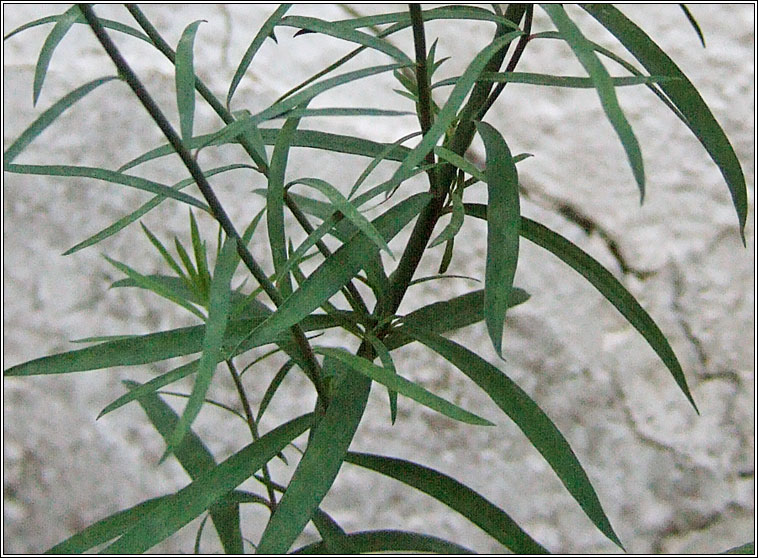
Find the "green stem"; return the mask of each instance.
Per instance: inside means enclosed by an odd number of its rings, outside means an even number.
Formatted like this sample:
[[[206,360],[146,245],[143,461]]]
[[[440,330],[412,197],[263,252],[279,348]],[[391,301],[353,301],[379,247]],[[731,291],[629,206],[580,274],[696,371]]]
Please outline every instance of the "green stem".
[[[164,115],[120,53],[108,35],[90,6],[86,4],[79,4],[82,13],[105,50],[116,66],[119,73],[127,83],[164,134],[189,171],[207,202],[213,216],[217,220],[228,236],[236,241],[237,250],[240,257],[275,305],[279,306],[282,302],[281,295],[247,249],[199,166]],[[304,371],[315,385],[321,406],[326,405],[326,392],[322,383],[320,366],[300,326],[292,326],[292,331],[297,343],[310,368]]]
[[[513,55],[505,69],[506,73],[514,71],[518,62],[522,55],[526,46],[530,39],[534,7],[530,3],[527,7],[525,14],[524,30],[524,35],[520,38]],[[480,110],[476,120],[481,120],[486,113],[491,107],[502,92],[505,86],[509,82],[503,82],[498,84],[494,90]]]
[[[126,4],[126,8],[145,32],[159,51],[165,55],[172,63],[175,63],[175,52],[161,36],[156,29],[146,17],[137,5],[133,4]],[[203,97],[226,124],[234,122],[235,118],[196,75],[195,80],[195,87],[199,94]],[[268,176],[268,166],[244,135],[241,135],[236,138],[258,167],[261,173]]]
[[[245,413],[246,419],[253,441],[257,441],[260,437],[256,422],[239,374],[231,359],[225,361],[229,370],[233,380]],[[272,513],[275,511],[277,504],[273,485],[267,463],[262,468],[263,475],[269,498],[268,506]]]

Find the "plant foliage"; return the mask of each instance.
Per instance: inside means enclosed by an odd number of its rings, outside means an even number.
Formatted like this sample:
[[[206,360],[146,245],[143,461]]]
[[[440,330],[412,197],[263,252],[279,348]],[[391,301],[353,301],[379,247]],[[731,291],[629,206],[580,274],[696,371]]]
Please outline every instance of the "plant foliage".
[[[473,428],[497,428],[492,422],[408,379],[393,361],[393,352],[413,342],[445,359],[477,385],[524,433],[599,531],[624,549],[581,461],[546,412],[504,372],[504,362],[494,364],[443,334],[483,321],[495,352],[502,357],[507,309],[526,302],[530,296],[514,284],[521,238],[535,243],[587,279],[646,340],[696,411],[684,372],[662,329],[615,276],[571,241],[520,213],[519,164],[529,154],[512,154],[506,129],[484,119],[508,82],[545,86],[594,88],[604,112],[624,150],[641,196],[645,193],[645,175],[639,143],[617,97],[617,87],[642,85],[652,90],[696,136],[722,173],[734,203],[743,240],[748,203],[743,172],[728,139],[692,83],[642,29],[611,5],[581,5],[631,53],[633,61],[594,44],[563,5],[509,5],[507,9],[457,6],[407,10],[335,21],[294,15],[296,8],[285,4],[271,13],[242,56],[224,97],[215,95],[200,79],[193,58],[203,32],[202,21],[188,22],[174,50],[137,5],[126,5],[130,23],[101,19],[92,6],[81,4],[24,25],[7,35],[6,40],[30,28],[53,23],[35,66],[32,101],[37,104],[57,47],[75,24],[90,27],[116,68],[116,73],[81,85],[49,106],[4,152],[4,172],[86,179],[152,192],[152,200],[65,252],[69,255],[119,233],[163,202],[189,205],[189,245],[175,238],[172,247],[142,224],[147,249],[156,249],[166,266],[161,273],[149,275],[113,258],[107,260],[125,276],[112,285],[145,289],[187,310],[198,322],[193,326],[144,334],[87,339],[88,346],[10,366],[4,377],[58,374],[141,365],[194,354],[196,359],[143,383],[125,381],[126,393],[101,411],[102,415],[135,401],[166,442],[165,458],[177,459],[192,480],[185,488],[141,503],[99,521],[49,550],[53,553],[81,552],[106,545],[105,552],[145,552],[197,517],[208,514],[226,553],[242,553],[247,528],[240,520],[240,505],[263,505],[272,512],[256,546],[259,553],[288,553],[309,521],[313,522],[323,539],[297,551],[345,553],[384,551],[469,552],[460,542],[408,531],[375,530],[346,533],[320,506],[345,463],[398,480],[458,512],[514,553],[545,553],[549,550],[525,531],[504,509],[459,481],[426,465],[389,456],[350,452],[374,382],[387,389],[393,425],[400,395]],[[63,113],[98,87],[115,87],[128,85],[168,141],[113,170],[57,163],[34,165],[14,162]],[[350,45],[355,50],[265,107],[230,111],[237,90],[255,64],[258,49],[289,27],[305,38],[278,43],[278,48],[307,48],[308,35],[326,35]],[[417,281],[443,278],[453,256],[455,238],[474,218],[486,221],[486,258],[481,288],[399,314],[401,300]],[[174,65],[179,127],[176,131],[113,41],[116,33],[146,42]],[[437,41],[427,48],[427,21],[473,20],[495,31],[458,77],[435,81],[434,73],[446,61],[436,56]],[[413,101],[413,113],[370,107],[308,108],[309,102],[335,87],[353,86],[356,99],[364,99],[363,80],[388,71],[398,80],[397,93]],[[420,129],[391,143],[299,127],[311,117],[387,117],[416,114]],[[236,453],[219,464],[192,426],[207,404],[227,408],[248,422],[251,437]],[[333,184],[318,176],[286,178],[293,146],[365,157],[366,169],[355,183]],[[249,218],[240,234],[207,179],[242,167],[253,171],[252,188],[265,197],[265,211]],[[303,373],[313,385],[315,407],[295,410],[300,416],[261,435],[258,422],[288,373]],[[563,40],[588,76],[556,76],[514,71],[531,40]],[[247,397],[237,361],[258,346],[286,354],[287,361],[269,384],[256,386],[264,398],[256,412]],[[141,164],[174,154],[179,154],[189,173],[170,186],[130,173]],[[283,485],[273,479],[268,463],[305,431],[308,443]],[[244,414],[207,398],[209,387],[224,367],[234,379]],[[240,145],[248,158],[223,168],[201,169],[196,152]],[[414,275],[427,248],[446,245],[439,276],[420,279]],[[194,124],[198,100],[206,102],[221,118],[215,132],[195,135]],[[247,249],[262,218],[266,219],[270,261],[260,261]],[[206,213],[219,224],[215,255],[203,237],[194,212]],[[346,71],[341,67],[365,49],[381,53],[387,63]],[[322,346],[314,333],[339,328],[358,345]],[[485,145],[486,163],[481,170],[466,155],[477,134]],[[556,30],[531,35],[533,11],[542,9]],[[384,161],[394,169],[388,180],[366,187],[375,168]],[[162,388],[188,376],[194,378],[191,393],[162,392]],[[402,32],[412,34],[414,50],[407,53],[392,40]],[[293,215],[307,238],[296,247],[287,213]],[[612,77],[602,61],[610,56],[630,73]],[[406,185],[417,175],[426,175],[429,191],[416,193]],[[171,393],[187,400],[179,415],[162,399]],[[388,244],[412,223],[413,227],[400,250]],[[467,193],[481,188],[487,204],[466,202]],[[239,490],[242,482],[259,479],[261,493]],[[242,267],[251,280],[235,286],[235,270]],[[435,235],[435,228],[448,213],[451,220]],[[697,22],[683,9],[703,41]],[[197,186],[194,196],[181,191]]]

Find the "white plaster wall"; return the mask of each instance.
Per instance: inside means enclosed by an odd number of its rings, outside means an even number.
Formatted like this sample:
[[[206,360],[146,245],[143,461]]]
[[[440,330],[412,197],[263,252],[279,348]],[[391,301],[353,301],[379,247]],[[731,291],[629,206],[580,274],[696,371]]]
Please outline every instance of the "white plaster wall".
[[[648,194],[643,207],[623,152],[592,90],[555,90],[511,84],[487,119],[504,133],[514,151],[536,155],[518,166],[528,196],[522,212],[558,230],[610,268],[659,323],[681,360],[702,415],[695,415],[650,347],[591,286],[548,254],[524,241],[516,282],[533,296],[508,316],[504,370],[540,404],[566,436],[588,472],[617,531],[630,552],[714,552],[751,540],[754,524],[754,9],[752,5],[692,5],[709,45],[704,51],[677,6],[623,6],[623,11],[644,27],[695,83],[735,147],[750,189],[746,250],[739,241],[734,210],[719,171],[690,132],[645,89],[625,89],[619,95],[642,146],[648,180]],[[185,485],[187,478],[175,461],[157,465],[164,446],[137,406],[130,405],[96,422],[98,411],[123,392],[120,379],[147,380],[166,365],[4,381],[4,552],[39,552],[107,514]],[[4,175],[3,368],[46,354],[70,349],[69,340],[94,335],[152,331],[190,324],[193,320],[171,305],[134,290],[107,290],[119,274],[100,257],[102,251],[145,272],[157,272],[161,263],[135,225],[94,248],[63,258],[61,252],[135,208],[146,196],[93,181],[25,177]],[[470,429],[401,399],[398,424],[390,426],[384,390],[375,389],[353,448],[416,459],[455,476],[495,501],[550,550],[571,553],[615,551],[586,518],[541,457],[493,403],[446,363],[420,349],[399,351],[396,362],[401,373],[497,422],[496,429]],[[104,85],[70,110],[27,149],[18,162],[117,166],[163,141],[123,83]],[[399,484],[346,465],[323,506],[349,531],[371,528],[408,528],[455,539],[479,552],[502,552],[502,547],[462,518]],[[37,109],[31,104],[34,63],[50,25],[4,41],[4,141],[12,141],[47,106],[83,82],[114,71],[87,28],[75,27],[56,51]],[[267,5],[145,5],[144,10],[173,45],[189,22],[202,18],[194,55],[198,74],[221,98],[249,41],[273,8]],[[312,35],[295,39],[282,28],[278,46],[268,41],[237,93],[235,107],[258,111],[291,86],[348,51],[344,44]],[[429,43],[440,33],[439,56],[454,56],[439,73],[458,76],[469,59],[491,36],[490,26],[441,22],[428,25]],[[161,56],[135,39],[117,37],[118,45],[165,110],[175,116],[172,68]],[[369,161],[295,148],[287,176],[317,176],[348,187]],[[409,109],[409,103],[391,92],[393,80],[385,74],[358,86],[337,89],[312,106],[391,106]],[[243,226],[262,204],[250,190],[265,186],[257,175],[240,171],[212,181],[236,222]],[[308,122],[309,126],[390,142],[418,127],[414,118]],[[222,459],[248,440],[243,423],[209,410],[195,426]],[[568,49],[556,41],[530,43],[519,70],[583,75]],[[474,222],[461,233],[452,269],[481,277],[484,257],[483,226]],[[143,220],[165,241],[175,234],[186,240],[187,209],[166,202]],[[466,281],[425,282],[409,294],[400,312],[472,289]],[[34,18],[63,11],[66,7],[4,4],[4,33]],[[472,326],[454,337],[497,363],[483,326]],[[176,161],[165,159],[138,171],[171,184],[185,176]],[[153,551],[190,552],[197,521]],[[292,373],[284,387],[307,409],[312,403],[306,380]],[[238,160],[240,152],[230,149],[205,152],[200,160],[206,168]],[[566,204],[592,219],[596,229],[588,235],[558,210]],[[280,398],[274,402],[265,429],[300,411]],[[300,6],[294,11],[332,19],[346,16],[337,6]],[[577,8],[569,10],[603,44],[614,45],[607,34]],[[264,524],[258,509],[244,511],[245,531],[255,540]],[[211,131],[219,122],[199,100],[196,131]],[[214,397],[234,404],[231,383],[220,373]],[[123,7],[97,6],[98,15],[130,21]],[[418,276],[436,272],[440,248],[423,261]],[[254,252],[265,260],[266,236],[260,230]],[[535,30],[551,28],[547,18],[537,9]],[[207,552],[218,549],[210,528],[202,545]],[[248,389],[256,402],[261,384],[249,377]],[[359,63],[386,63],[384,56],[367,54]],[[274,362],[255,373],[271,378],[278,365]],[[627,272],[609,248],[609,241],[619,247]],[[363,13],[379,12],[382,6],[358,6]],[[209,221],[200,220],[209,237],[216,233]],[[475,145],[471,156],[482,157],[481,146]],[[397,44],[409,48],[408,33]]]

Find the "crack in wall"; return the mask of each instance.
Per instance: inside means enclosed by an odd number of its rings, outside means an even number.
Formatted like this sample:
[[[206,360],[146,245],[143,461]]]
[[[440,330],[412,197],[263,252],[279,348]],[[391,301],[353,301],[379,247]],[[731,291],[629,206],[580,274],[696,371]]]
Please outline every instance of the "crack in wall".
[[[519,186],[521,194],[528,200],[545,209],[554,211],[568,221],[582,229],[587,236],[595,234],[602,240],[606,248],[624,275],[631,275],[640,280],[645,280],[656,274],[656,272],[644,270],[634,267],[623,255],[619,244],[611,233],[590,216],[573,204],[541,191],[522,185]]]

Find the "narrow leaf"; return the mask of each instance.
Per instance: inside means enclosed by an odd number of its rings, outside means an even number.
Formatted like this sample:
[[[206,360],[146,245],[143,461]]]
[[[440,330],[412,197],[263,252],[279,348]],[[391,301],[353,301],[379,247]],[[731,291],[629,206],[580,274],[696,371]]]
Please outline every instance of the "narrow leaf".
[[[159,195],[142,205],[135,211],[123,217],[114,223],[64,252],[63,255],[69,255],[87,247],[94,245],[107,238],[114,235],[130,224],[138,220],[147,213],[158,205],[167,198]],[[245,168],[252,169],[256,168],[249,165],[243,164],[232,164],[204,171],[206,178],[230,170]],[[170,188],[178,190],[195,183],[193,178],[189,178],[179,182]]]
[[[755,555],[755,546],[754,542],[750,542],[730,549],[721,554],[734,554]]]
[[[308,446],[295,471],[288,487],[262,535],[257,550],[258,554],[282,554],[286,552],[311,518],[335,480],[363,414],[371,387],[371,380],[344,368],[339,372],[337,388],[324,416],[312,431]]]
[[[586,473],[566,440],[551,420],[540,408],[520,387],[497,368],[466,348],[441,336],[410,326],[409,334],[457,367],[483,389],[496,404],[515,422],[532,444],[543,456],[568,490],[600,531],[621,548],[623,547],[604,511],[597,495]]]
[[[609,5],[584,5],[583,8],[621,41],[621,42],[650,73],[676,77],[677,80],[661,83],[660,87],[686,119],[686,123],[718,166],[729,188],[737,214],[740,232],[744,245],[746,242],[744,232],[747,216],[747,193],[744,175],[738,159],[727,137],[695,87],[668,55],[641,29],[614,7]]]
[[[680,4],[680,6],[688,20],[697,34],[700,41],[704,49],[706,46],[704,36],[700,27],[698,23],[690,11],[688,7],[684,4]]]
[[[286,12],[291,6],[291,4],[281,4],[259,29],[250,45],[243,56],[241,61],[236,70],[230,85],[226,101],[227,109],[231,106],[232,98],[240,82],[246,73],[254,57],[267,38],[271,36],[276,25]]]
[[[94,547],[112,540],[124,533],[137,523],[142,517],[166,502],[171,500],[172,495],[167,495],[144,501],[132,507],[118,512],[96,522],[46,551],[45,554],[61,555],[66,554],[80,554]]]
[[[448,300],[436,302],[415,310],[402,318],[403,324],[425,328],[436,333],[452,332],[472,324],[480,322],[484,319],[484,290],[477,290]],[[397,328],[385,338],[385,345],[392,351],[412,340],[404,335],[404,325]],[[510,308],[520,304],[529,299],[529,294],[518,288],[513,288],[510,293],[508,302]]]
[[[141,288],[146,289],[184,308],[203,320],[205,320],[205,315],[192,304],[185,299],[180,293],[171,289],[171,285],[165,283],[159,280],[155,280],[149,276],[143,275],[127,265],[112,259],[106,256],[104,256],[107,261],[130,278],[135,284]]]
[[[352,555],[358,553],[356,548],[354,548],[345,532],[336,521],[321,509],[317,509],[312,518],[312,521],[322,537],[324,543],[330,554],[345,555]]]
[[[439,140],[447,131],[449,126],[456,117],[457,111],[463,103],[473,85],[492,57],[507,44],[524,33],[516,31],[501,36],[477,54],[468,67],[450,94],[447,101],[440,111],[434,123],[424,136],[421,142],[408,154],[394,174],[390,182],[400,182],[408,171],[423,161],[427,154],[432,150]]]
[[[118,366],[129,366],[145,364],[200,352],[202,348],[205,326],[192,326],[142,335],[130,336],[84,348],[39,358],[10,367],[3,372],[7,376],[24,376],[67,373],[108,368]],[[289,341],[286,335],[259,335],[253,340],[249,339],[249,332],[264,320],[265,316],[257,314],[254,319],[243,319],[230,322],[226,332],[224,344],[228,351],[226,356],[235,356],[260,345]],[[337,325],[331,317],[320,314],[314,314],[306,317],[302,322],[303,331],[310,331],[326,329]]]
[[[488,188],[487,241],[487,255],[485,273],[485,293],[484,306],[485,320],[490,338],[498,355],[502,357],[502,338],[505,318],[518,260],[520,211],[518,178],[515,163],[506,142],[495,128],[483,122],[477,122],[477,129],[485,144],[486,156],[486,165],[485,176]]]
[[[478,81],[483,82],[500,82],[570,88],[596,88],[595,82],[591,78],[572,76],[558,76],[554,75],[522,72],[483,72]],[[668,81],[675,79],[667,76],[657,76],[635,75],[631,76],[610,77],[614,87],[641,85],[646,85]],[[455,77],[439,81],[432,85],[432,88],[454,85],[459,78]],[[597,49],[593,42],[593,48]]]
[[[277,285],[282,292],[282,296],[288,296],[292,291],[290,280],[282,271],[287,260],[286,237],[284,219],[284,200],[285,190],[284,183],[291,141],[301,119],[296,117],[288,119],[282,128],[276,141],[272,155],[268,178],[268,187],[266,193],[266,215],[270,249],[275,271],[278,277]]]
[[[226,553],[238,554],[242,552],[242,541],[239,520],[239,508],[236,503],[220,502],[210,508],[210,515]],[[174,454],[191,479],[195,480],[205,472],[211,470],[216,466],[216,462],[211,453],[199,437],[190,429],[181,444],[175,449]],[[167,443],[178,421],[176,413],[156,393],[151,393],[137,400],[147,415],[151,423]],[[129,381],[125,382],[130,391],[140,385]]]
[[[165,185],[142,178],[100,168],[63,165],[30,165],[4,164],[4,170],[13,173],[51,176],[74,177],[82,177],[95,179],[123,185],[157,194],[180,201],[199,208],[205,211],[209,211],[207,205],[194,197],[184,194]]]
[[[452,240],[460,230],[464,221],[465,213],[460,192],[456,189],[451,191],[450,195],[452,203],[452,211],[451,218],[447,226],[440,233],[436,238],[429,243],[428,248],[431,248],[448,241]]]
[[[201,514],[221,498],[250,477],[278,454],[290,442],[313,425],[313,414],[307,414],[285,423],[244,448],[170,497],[163,500],[147,513],[142,514],[141,520],[103,551],[107,553],[133,554],[145,552],[175,532]]]
[[[376,249],[372,241],[362,233],[357,233],[353,238],[341,247],[322,263],[292,295],[286,299],[270,317],[250,333],[249,342],[256,344],[261,339],[270,338],[299,322],[319,307],[354,277],[372,255]],[[401,229],[417,215],[430,199],[429,194],[418,194],[397,205],[372,222],[387,242],[394,237]]]
[[[664,363],[687,398],[697,412],[697,408],[689,389],[681,366],[667,339],[655,322],[623,285],[607,270],[593,258],[567,239],[535,221],[522,217],[521,222],[520,235],[555,255],[583,276],[638,330]],[[486,206],[479,204],[465,204],[467,214],[486,220]]]
[[[521,529],[508,514],[476,492],[450,477],[436,470],[405,460],[383,456],[362,453],[348,452],[345,461],[380,473],[400,481],[431,496],[468,519],[516,554],[548,554],[548,551]]]
[[[394,261],[394,255],[385,240],[368,219],[361,214],[337,189],[326,181],[314,178],[302,178],[288,184],[290,186],[296,184],[302,184],[317,190],[327,197],[336,210],[349,220],[381,249],[391,256]]]
[[[217,364],[221,357],[220,353],[226,328],[231,305],[230,300],[230,281],[239,262],[235,238],[227,238],[222,249],[220,256],[216,263],[210,289],[210,296],[208,318],[206,323],[203,344],[202,355],[197,367],[197,373],[191,396],[177,425],[167,445],[166,454],[172,453],[181,442],[199,412],[215,371]]]
[[[119,78],[115,76],[99,78],[79,87],[56,102],[39,116],[19,137],[16,141],[12,143],[4,153],[4,165],[8,165],[39,135],[50,125],[67,109],[83,97],[96,88],[105,83]]]
[[[151,39],[144,33],[134,28],[119,22],[107,19],[100,18],[99,20],[102,26],[140,39],[152,45]],[[66,16],[66,13],[53,16],[47,16],[27,23],[20,26],[4,36],[3,40],[6,40],[15,35],[23,31],[31,28],[49,23],[56,23]],[[83,14],[80,12],[76,19],[75,23],[80,24],[87,24]]]
[[[278,25],[283,26],[288,26],[296,28],[320,33],[351,42],[359,44],[386,54],[394,59],[398,62],[405,65],[411,65],[413,62],[403,51],[384,40],[355,30],[335,22],[330,22],[311,17],[295,16],[287,16],[280,21]]]
[[[475,554],[471,550],[452,542],[429,535],[399,530],[376,530],[350,533],[346,535],[351,546],[355,549],[355,553],[363,554],[370,553],[395,553],[402,552],[442,554]],[[325,542],[315,542],[294,551],[293,554],[329,554],[329,549]]]
[[[46,38],[39,55],[35,69],[33,88],[33,104],[36,106],[49,65],[51,59],[55,50],[60,42],[64,37],[76,20],[82,15],[78,5],[74,5],[65,12],[56,22],[52,30]]]
[[[341,349],[318,347],[314,351],[340,361],[353,370],[362,374],[369,378],[382,384],[402,395],[408,397],[421,404],[445,415],[452,419],[471,424],[483,426],[494,426],[491,422],[465,410],[458,406],[432,393],[415,383],[408,381],[391,370],[375,365],[367,360]]]
[[[261,400],[256,418],[256,422],[260,422],[261,418],[265,412],[270,402],[286,376],[294,365],[294,361],[288,360],[278,371],[267,388]]]
[[[311,130],[297,130],[292,140],[291,147],[304,147],[375,158],[381,154],[383,159],[402,161],[410,149],[401,145],[385,144],[361,138]],[[147,152],[121,166],[118,170],[122,172],[149,161],[176,153],[169,144],[165,144]],[[187,143],[189,148],[194,149],[206,145],[220,145],[237,142],[235,137],[224,135],[220,137],[215,134],[197,136]],[[279,128],[258,128],[263,142],[267,145],[274,145],[280,132]]]
[[[190,24],[184,29],[176,49],[175,68],[175,77],[177,101],[180,122],[181,138],[185,141],[192,138],[192,134],[194,121],[195,103],[194,43],[198,27],[204,20],[199,20]]]
[[[619,137],[625,150],[639,188],[641,202],[644,198],[645,186],[644,167],[642,157],[637,139],[619,104],[613,84],[609,74],[595,53],[592,43],[586,39],[574,22],[571,20],[562,6],[546,4],[542,6],[574,52],[580,62],[594,82],[604,111]],[[661,75],[671,75],[662,71]]]

